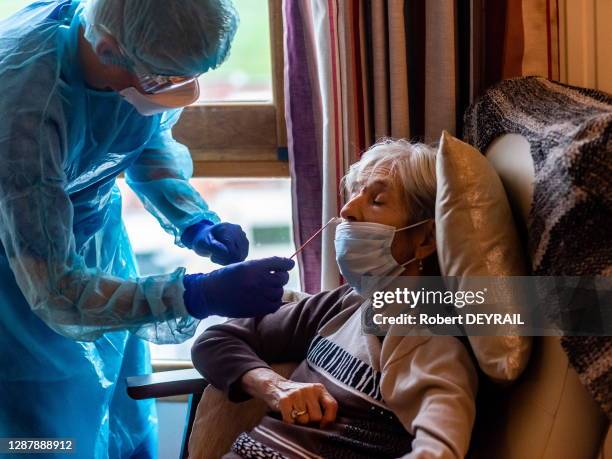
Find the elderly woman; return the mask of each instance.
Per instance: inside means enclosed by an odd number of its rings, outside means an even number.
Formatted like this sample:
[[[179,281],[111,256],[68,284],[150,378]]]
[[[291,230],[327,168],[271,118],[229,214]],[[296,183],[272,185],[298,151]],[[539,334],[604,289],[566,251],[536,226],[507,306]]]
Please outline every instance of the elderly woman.
[[[349,284],[284,306],[275,313],[256,319],[233,320],[208,329],[193,346],[192,355],[195,366],[214,386],[226,392],[232,401],[241,401],[253,396],[266,402],[271,411],[251,432],[240,434],[225,458],[404,457],[415,458],[462,458],[466,454],[474,421],[477,374],[468,351],[460,340],[451,336],[375,336],[362,334],[360,308],[367,294],[361,284],[362,276],[438,276],[433,219],[436,187],[435,176],[435,150],[423,144],[387,140],[373,146],[350,170],[343,182],[351,197],[341,211],[342,222],[336,230],[336,248],[338,264]],[[302,362],[288,380],[270,369],[270,364],[288,361]]]

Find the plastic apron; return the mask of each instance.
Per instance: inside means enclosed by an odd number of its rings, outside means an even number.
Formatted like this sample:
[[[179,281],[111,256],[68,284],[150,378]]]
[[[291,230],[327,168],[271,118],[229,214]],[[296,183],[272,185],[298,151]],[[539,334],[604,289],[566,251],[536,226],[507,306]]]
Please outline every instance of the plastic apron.
[[[0,243],[0,437],[36,437],[69,438],[75,441],[75,453],[65,457],[82,458],[156,457],[157,422],[154,401],[134,401],[127,396],[125,382],[127,376],[151,372],[148,344],[133,333],[125,331],[106,332],[95,340],[79,341],[60,335],[33,312],[23,293],[28,283],[18,283],[9,263],[11,253]],[[44,72],[48,62],[58,61],[57,79],[49,78],[42,89],[35,84],[26,90],[40,92],[39,100],[52,92],[58,96],[49,100],[50,108],[64,114],[62,126],[56,126],[66,140],[66,155],[62,163],[67,180],[65,189],[72,203],[74,248],[87,267],[122,279],[137,278],[135,259],[121,219],[121,197],[115,182],[116,176],[135,163],[163,123],[162,115],[144,118],[115,93],[89,90],[85,87],[77,58],[77,47],[80,22],[78,1],[40,1],[0,24],[0,69],[6,59],[1,50],[22,46],[23,53],[12,52],[10,59],[24,59],[19,63],[27,69],[37,65]],[[167,229],[178,237],[182,228],[202,218],[217,219],[186,181],[168,191],[167,185],[151,186],[151,190],[139,191],[151,197],[145,203]],[[176,216],[180,224],[165,218],[163,210],[157,209],[155,193],[179,194],[193,211],[191,217]],[[176,343],[192,336],[197,324],[191,318],[183,318]],[[181,288],[184,271],[179,270],[168,277],[168,283]],[[41,53],[30,53],[28,43],[48,43]],[[182,155],[182,147],[167,136],[164,141]],[[3,123],[11,124],[6,112],[2,113]],[[154,330],[144,337],[153,341],[156,335]],[[23,141],[27,142],[29,133],[26,129]],[[180,307],[179,292],[174,295]],[[4,197],[0,188],[0,204]],[[47,457],[63,457],[56,453]]]

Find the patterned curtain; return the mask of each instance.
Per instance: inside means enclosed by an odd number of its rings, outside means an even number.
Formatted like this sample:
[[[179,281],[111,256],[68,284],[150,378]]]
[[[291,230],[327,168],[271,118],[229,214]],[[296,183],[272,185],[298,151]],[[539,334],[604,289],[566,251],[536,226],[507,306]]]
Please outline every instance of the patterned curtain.
[[[349,166],[376,140],[385,137],[406,138],[435,143],[443,129],[461,135],[463,113],[471,101],[490,85],[504,78],[529,74],[558,78],[559,66],[558,59],[557,2],[548,0],[284,0],[285,54],[285,95],[290,159],[293,183],[294,238],[298,247],[332,217],[338,215],[344,199],[339,192],[339,182]],[[335,262],[332,229],[308,245],[299,257],[304,291],[313,292],[336,287],[341,281]]]

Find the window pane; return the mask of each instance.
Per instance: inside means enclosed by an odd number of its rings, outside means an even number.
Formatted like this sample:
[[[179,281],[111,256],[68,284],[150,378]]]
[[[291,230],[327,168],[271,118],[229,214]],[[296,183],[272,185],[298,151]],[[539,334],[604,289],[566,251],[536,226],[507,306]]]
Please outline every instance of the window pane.
[[[0,0],[0,20],[4,19],[9,16],[21,9],[27,5],[33,2],[33,0]]]
[[[270,42],[270,32],[268,12],[268,2],[264,0],[232,0],[240,16],[240,23],[228,59],[217,69],[204,74],[200,79],[201,89],[200,102],[228,101],[272,101],[271,53]]]
[[[204,74],[200,79],[201,91],[200,102],[225,102],[229,101],[266,102],[272,100],[271,54],[270,39],[270,32],[267,0],[232,0],[240,16],[240,24],[228,59],[217,69]],[[0,20],[6,18],[35,0],[0,0]]]
[[[248,259],[255,259],[272,256],[290,256],[294,251],[292,232],[290,179],[228,179],[196,178],[191,181],[213,210],[217,212],[222,220],[240,224],[251,242]],[[157,222],[144,208],[136,196],[126,185],[124,180],[118,180],[123,196],[123,216],[137,260],[141,276],[171,272],[180,266],[186,267],[188,273],[209,272],[219,267],[206,258],[200,257],[191,251],[174,245],[172,237],[163,231]],[[190,360],[190,350],[193,340],[177,345],[151,346],[152,358]],[[225,318],[211,317],[202,321],[196,333],[196,337],[211,325],[223,322]],[[299,276],[297,267],[290,272],[290,280],[286,288],[299,291]]]

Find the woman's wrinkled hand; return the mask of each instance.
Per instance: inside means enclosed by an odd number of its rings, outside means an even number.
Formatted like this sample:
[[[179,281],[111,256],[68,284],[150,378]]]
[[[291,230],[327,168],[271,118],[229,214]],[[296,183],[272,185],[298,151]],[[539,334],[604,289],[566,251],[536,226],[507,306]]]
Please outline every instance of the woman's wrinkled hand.
[[[281,413],[284,422],[291,424],[306,424],[317,423],[323,428],[335,421],[339,404],[329,393],[323,384],[315,383],[304,383],[288,380],[269,369],[259,368],[247,372],[242,378],[242,384],[245,391],[254,396],[263,400],[273,410]]]
[[[289,380],[285,380],[277,384],[276,390],[272,391],[272,403],[268,403],[271,408],[281,413],[284,421],[290,424],[296,423],[300,424],[319,423],[320,427],[323,428],[335,420],[337,412],[338,405],[336,401],[329,393],[323,384],[315,383],[300,383]]]

